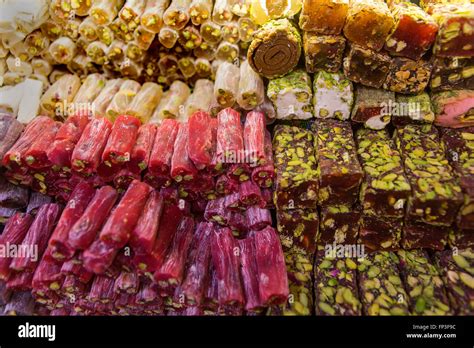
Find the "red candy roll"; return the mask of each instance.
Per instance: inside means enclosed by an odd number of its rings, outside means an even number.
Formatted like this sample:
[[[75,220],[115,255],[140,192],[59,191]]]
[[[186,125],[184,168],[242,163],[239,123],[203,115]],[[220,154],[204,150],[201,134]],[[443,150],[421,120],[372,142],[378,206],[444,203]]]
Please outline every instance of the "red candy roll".
[[[250,180],[240,184],[239,189],[240,202],[245,206],[249,207],[255,205],[263,205],[263,200],[262,196],[261,191],[258,185],[257,185]]]
[[[51,128],[55,128],[56,122],[49,117],[45,116],[38,116],[33,119],[26,127],[24,132],[11,148],[6,153],[2,161],[3,166],[7,167],[11,171],[15,172],[26,173],[27,167],[23,161],[26,153],[37,138],[41,136],[45,129]]]
[[[183,279],[187,258],[195,228],[194,218],[190,217],[185,217],[181,220],[165,260],[159,269],[155,272],[154,277],[155,281],[160,285],[161,295],[173,295],[178,285],[180,285]]]
[[[32,281],[32,288],[36,291],[58,291],[61,287],[64,276],[61,272],[61,265],[54,261],[49,260],[45,257],[43,257],[35,271]]]
[[[142,213],[131,235],[129,245],[137,252],[148,253],[152,252],[155,243],[159,228],[159,224],[162,212],[163,212],[163,199],[158,191],[152,191],[149,196]]]
[[[80,182],[75,188],[71,195],[67,204],[49,241],[49,246],[51,249],[51,256],[57,260],[62,260],[72,258],[75,249],[68,244],[70,230],[83,214],[94,195],[95,191],[91,184],[84,182]]]
[[[210,164],[206,167],[206,171],[211,174],[211,175],[216,176],[222,173],[225,169],[225,167],[222,162],[218,161],[217,154],[217,134],[218,122],[217,118],[210,118],[210,121],[208,126],[211,131],[213,147],[214,147],[213,156]]]
[[[212,127],[208,126],[212,124],[211,117],[207,112],[197,111],[191,115],[188,121],[189,129],[188,151],[189,157],[193,162],[197,169],[201,170],[210,166],[211,163],[216,150],[216,143]]]
[[[105,273],[108,268],[112,265],[113,261],[117,254],[119,249],[112,246],[108,245],[101,240],[97,239],[83,252],[82,256],[84,268],[90,272],[97,274],[101,274]]]
[[[246,158],[251,167],[255,167],[265,161],[265,133],[266,129],[265,124],[265,117],[263,113],[255,111],[250,111],[246,116],[244,128],[244,142],[245,146]]]
[[[252,236],[238,241],[240,252],[240,261],[242,280],[246,301],[245,310],[249,312],[259,312],[264,308],[260,299],[259,288],[259,282],[256,258],[256,251],[254,241],[254,237]]]
[[[134,255],[133,264],[137,267],[139,271],[152,278],[154,272],[162,265],[166,257],[169,248],[179,225],[183,217],[183,211],[176,205],[165,205],[159,224],[157,236],[151,253],[138,253]]]
[[[289,293],[287,273],[284,255],[282,249],[280,240],[274,229],[270,225],[264,229],[253,234],[255,241],[255,251],[258,274],[258,279],[265,279],[266,281],[259,281],[259,292],[261,301],[264,306],[278,305],[284,303],[287,299]]]
[[[254,231],[258,231],[268,226],[272,226],[272,219],[270,211],[267,209],[261,208],[257,206],[251,206],[245,211],[245,215],[247,223],[249,229]]]
[[[239,190],[239,182],[232,178],[224,174],[220,176],[219,177],[216,182],[216,192],[221,195],[227,195],[238,192]]]
[[[36,250],[36,259],[31,255],[25,254],[14,258],[10,265],[10,269],[17,271],[28,271],[33,272],[37,265],[47,246],[48,240],[52,232],[60,214],[60,207],[58,204],[50,203],[42,206],[39,209],[34,220],[22,242],[22,247],[28,250],[35,248]]]
[[[69,117],[62,125],[59,129],[52,144],[47,151],[47,156],[52,165],[53,170],[67,176],[70,174],[71,168],[71,159],[73,151],[89,121],[89,116],[82,114],[77,114]]]
[[[67,276],[73,276],[73,278],[82,283],[86,284],[93,278],[93,273],[85,269],[82,262],[79,258],[73,258],[63,263],[61,269],[61,273]]]
[[[157,130],[153,147],[150,157],[149,170],[152,174],[170,178],[171,161],[173,154],[175,141],[177,136],[180,125],[176,120],[170,119],[165,119],[157,129]]]
[[[86,175],[93,174],[97,169],[100,163],[102,154],[106,145],[112,126],[112,124],[105,118],[95,118],[87,125],[74,150],[72,156],[72,167],[74,171]]]
[[[96,191],[95,195],[82,215],[73,226],[69,233],[68,240],[68,244],[75,249],[85,249],[89,247],[96,237],[98,232],[102,226],[110,212],[117,198],[117,191],[113,188],[109,186],[104,186]]]
[[[223,163],[240,163],[245,159],[243,135],[242,127],[239,113],[231,108],[226,108],[218,113],[217,118],[218,122],[217,135],[217,160]]]
[[[121,115],[116,118],[105,148],[102,155],[102,162],[109,166],[113,164],[122,164],[130,161],[131,153],[136,140],[140,123],[139,119],[133,116]]]
[[[218,301],[220,306],[234,306],[239,307],[243,306],[245,302],[240,277],[240,260],[235,252],[238,248],[238,244],[234,238],[230,229],[226,227],[213,232],[211,239],[211,249],[212,261],[216,274],[218,289]]]
[[[188,152],[189,127],[189,123],[181,123],[175,142],[174,146],[174,150],[171,163],[171,177],[177,182],[188,181],[192,181],[196,178],[197,174],[197,170],[192,161],[190,160]]]
[[[253,169],[252,174],[252,179],[256,184],[262,188],[271,188],[273,185],[275,175],[275,171],[273,159],[272,143],[270,134],[267,130],[265,136],[265,159],[264,163]]]
[[[214,230],[213,224],[211,223],[203,222],[198,224],[192,243],[192,248],[188,256],[188,264],[186,275],[178,292],[179,295],[184,295],[185,303],[189,305],[199,306],[203,302],[205,287],[209,277],[208,271],[211,260],[210,245],[211,236]]]
[[[135,226],[146,203],[148,196],[152,189],[148,184],[135,180],[131,184],[118,204],[114,209],[107,220],[100,233],[100,239],[106,244],[119,249],[126,245]]]
[[[119,170],[119,172],[114,176],[113,181],[114,185],[119,192],[122,192],[126,190],[129,186],[133,180],[140,180],[140,176],[141,175],[134,173],[127,168],[123,168]]]
[[[28,231],[34,219],[33,216],[27,213],[22,213],[18,212],[11,216],[8,220],[3,232],[0,236],[0,244],[3,248],[7,248],[7,245],[18,245],[22,242]],[[12,260],[12,257],[0,257],[0,280],[7,280],[11,272],[9,267]]]
[[[36,138],[31,145],[24,155],[24,161],[30,168],[38,170],[50,167],[51,163],[48,158],[47,152],[51,146],[60,127],[60,122],[55,122],[55,123],[46,128],[42,130],[41,135]]]
[[[135,174],[139,175],[143,171],[148,167],[151,152],[153,147],[154,141],[156,134],[156,126],[153,124],[144,124],[139,128],[136,141],[132,150],[130,160],[127,165],[128,170]]]

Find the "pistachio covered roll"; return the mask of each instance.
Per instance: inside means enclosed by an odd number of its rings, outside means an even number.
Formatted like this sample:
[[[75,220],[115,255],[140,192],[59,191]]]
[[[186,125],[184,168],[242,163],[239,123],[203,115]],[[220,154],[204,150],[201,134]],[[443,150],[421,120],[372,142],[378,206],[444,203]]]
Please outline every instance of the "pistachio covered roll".
[[[198,111],[208,111],[209,107],[212,103],[213,89],[214,86],[212,81],[205,79],[200,79],[196,81],[196,83],[193,92],[189,97],[186,102],[185,110],[185,114],[189,117],[194,113]]]
[[[56,81],[45,93],[42,97],[40,103],[41,112],[46,115],[51,117],[55,116],[60,118],[66,116],[63,112],[57,112],[60,111],[64,111],[62,108],[62,106],[72,102],[80,86],[80,80],[78,76],[70,74],[65,74]],[[61,105],[60,110],[56,109]]]
[[[240,66],[240,76],[238,93],[237,97],[237,101],[240,106],[246,110],[251,110],[253,109],[264,101],[265,93],[264,84],[262,79],[249,65],[248,61],[243,61]]]
[[[49,48],[49,52],[57,64],[66,64],[70,62],[76,54],[77,50],[76,44],[70,38],[66,37],[61,37],[50,44]]]
[[[178,60],[178,67],[183,76],[187,79],[191,78],[196,72],[195,65],[195,61],[193,57],[192,57],[186,56],[188,57],[183,57]]]
[[[116,117],[124,112],[128,107],[131,103],[141,87],[139,83],[135,81],[131,80],[126,80],[120,87],[119,91],[115,95],[107,108],[106,113],[106,117],[111,121],[115,120]]]
[[[188,25],[187,27],[182,30],[180,30],[179,37],[178,41],[183,48],[188,51],[189,51],[197,47],[199,47],[202,42],[202,37],[200,33],[198,28],[197,28],[192,25]]]
[[[125,0],[96,0],[92,5],[89,12],[90,16],[94,22],[98,25],[106,25],[111,23],[117,15]]]
[[[140,47],[137,41],[131,41],[126,44],[125,51],[125,56],[131,60],[138,62],[142,60],[144,54],[144,50],[140,48]]]
[[[169,91],[165,92],[160,103],[157,107],[151,118],[150,122],[155,123],[161,123],[162,120],[168,118],[179,118],[180,114],[184,112],[184,105],[190,94],[190,90],[188,86],[181,81],[177,80],[171,84]]]
[[[147,0],[146,5],[144,12],[141,17],[141,25],[151,32],[155,33],[159,33],[160,30],[163,24],[163,15],[165,11],[169,5],[170,0]]]
[[[212,20],[216,23],[222,25],[232,20],[233,16],[233,14],[231,10],[231,1],[229,0],[215,0],[214,5],[212,13]]]
[[[84,20],[83,20],[79,27],[79,32],[82,37],[88,41],[93,41],[97,39],[98,38],[97,34],[98,24],[91,18],[93,17],[88,17]]]
[[[94,117],[104,117],[108,106],[116,94],[119,90],[124,81],[125,80],[119,79],[113,79],[107,81],[104,87],[94,101]]]
[[[203,58],[208,60],[212,60],[215,59],[216,55],[216,46],[208,43],[206,42],[202,42],[200,46],[195,48],[192,53],[198,58]]]
[[[312,106],[311,101],[312,97],[311,82],[309,75],[304,70],[296,70],[283,77],[270,80],[267,90],[267,95],[275,107],[278,119],[308,119],[312,117]]]
[[[314,94],[313,101],[315,118],[336,118],[340,120],[347,120],[350,118],[350,114],[354,100],[353,86],[351,81],[345,78],[342,73],[328,73],[324,71],[320,71],[314,76],[313,89]]]
[[[9,71],[15,73],[19,74],[20,76],[27,77],[33,73],[33,69],[31,64],[28,62],[22,61],[12,56],[9,56],[6,60],[6,65]]]
[[[115,62],[113,61],[118,61],[122,60],[125,54],[125,43],[122,41],[117,39],[112,42],[108,48],[107,53],[107,57],[108,61]]]
[[[110,46],[114,39],[114,33],[109,26],[98,26],[97,31],[97,35],[99,40],[108,46]]]
[[[40,29],[45,36],[51,40],[55,40],[61,36],[62,36],[62,30],[63,30],[60,24],[52,19],[53,18],[49,18],[48,20],[43,23],[40,27]]]
[[[211,17],[212,10],[213,6],[213,0],[192,0],[190,7],[190,15],[192,23],[196,26],[198,26]]]
[[[235,20],[230,22],[223,25],[222,28],[223,36],[223,40],[227,41],[231,43],[238,43],[240,39],[239,36],[239,24],[237,20]]]
[[[165,47],[169,49],[173,47],[177,42],[179,37],[179,34],[177,30],[171,27],[164,26],[166,27],[161,28],[158,38],[160,43]]]
[[[203,23],[200,28],[200,32],[204,41],[211,44],[216,44],[220,42],[222,38],[222,29],[220,25],[210,20],[208,20]]]
[[[79,76],[85,76],[90,73],[93,72],[97,71],[97,70],[91,58],[84,54],[77,54],[72,60],[72,61],[67,64],[67,67],[69,71]]]
[[[170,5],[164,13],[163,20],[166,25],[171,27],[177,30],[183,29],[188,22],[190,18],[189,13],[189,8],[192,0],[172,0]]]
[[[108,48],[103,42],[97,41],[93,41],[87,46],[86,51],[87,56],[95,63],[99,65],[104,65],[107,61],[107,54]]]
[[[212,74],[212,69],[211,64],[208,59],[204,58],[197,58],[195,61],[196,75],[201,78],[210,78]]]
[[[74,103],[79,104],[90,104],[94,101],[104,87],[105,87],[106,79],[103,75],[95,73],[97,74],[91,74],[86,77],[78,91],[74,99]]]
[[[214,87],[214,94],[219,104],[224,107],[231,107],[235,103],[237,96],[239,84],[240,76],[240,72],[239,68],[235,65],[227,62],[223,62],[217,69]]]
[[[28,51],[31,55],[36,57],[39,56],[49,48],[50,42],[49,38],[40,30],[38,29],[27,35],[24,41]]]
[[[144,0],[126,0],[125,4],[124,5],[121,9],[119,13],[119,18],[126,22],[133,22],[138,23],[140,22],[140,18],[144,11],[146,6],[146,1]]]
[[[155,109],[159,103],[163,94],[161,86],[155,83],[149,82],[145,82],[142,86],[137,94],[126,110],[126,114],[137,117],[144,124],[148,122],[152,115]]]

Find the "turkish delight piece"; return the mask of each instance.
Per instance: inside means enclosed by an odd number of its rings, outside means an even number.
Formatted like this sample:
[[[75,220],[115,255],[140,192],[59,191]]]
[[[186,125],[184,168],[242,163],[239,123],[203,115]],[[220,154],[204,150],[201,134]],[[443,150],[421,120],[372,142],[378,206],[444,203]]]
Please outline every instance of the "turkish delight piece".
[[[386,79],[389,71],[392,59],[386,54],[382,52],[377,52],[372,50],[355,44],[351,44],[348,54],[345,56],[343,66],[344,73],[346,77],[353,81],[370,87],[381,88]]]
[[[33,315],[35,305],[35,301],[31,294],[31,291],[19,291],[21,292],[16,292],[12,294],[10,301],[5,305],[4,314],[6,315],[25,316],[29,316]]]
[[[426,248],[434,250],[443,250],[446,246],[451,228],[450,227],[431,225],[426,223],[413,221],[409,218],[407,218],[404,223],[403,230],[402,246],[407,249]]]
[[[267,209],[261,208],[257,206],[250,206],[245,212],[245,218],[248,229],[255,231],[261,230],[267,226],[272,226],[272,219],[270,211]]]
[[[112,126],[112,124],[105,118],[96,118],[91,120],[84,130],[80,138],[73,151],[71,160],[72,164],[72,169],[77,172],[85,175],[89,175],[95,172],[99,166],[102,154],[107,142]]]
[[[111,266],[119,250],[106,244],[100,239],[96,239],[82,254],[82,259],[84,267],[86,270],[95,274],[104,274]]]
[[[176,138],[174,146],[174,150],[173,155],[171,161],[171,176],[176,182],[180,182],[184,181],[187,182],[195,180],[197,176],[197,170],[190,158],[188,148],[189,143],[188,143],[190,131],[189,123],[182,123],[179,128]]]
[[[240,202],[243,207],[248,207],[256,205],[262,205],[262,200],[261,191],[258,185],[249,180],[240,184],[238,197]]]
[[[383,88],[394,92],[406,94],[415,94],[423,92],[428,84],[430,78],[432,66],[430,62],[422,59],[415,61],[408,58],[400,57],[394,57],[392,60],[388,75],[386,80],[384,83]]]
[[[155,109],[159,103],[163,94],[161,86],[155,83],[147,82],[142,85],[139,91],[128,106],[128,107],[124,112],[128,115],[137,117],[142,123],[146,123],[151,117]]]
[[[93,277],[93,273],[85,269],[82,263],[80,254],[76,254],[78,255],[64,262],[61,267],[61,273],[67,276],[66,277],[70,276],[75,280],[70,284],[76,284],[75,287],[81,286],[76,283],[79,282],[83,284],[88,284]],[[66,292],[72,292],[72,289],[67,289],[67,284],[66,279],[63,283],[62,287],[68,291]]]
[[[245,301],[240,276],[239,266],[240,266],[238,250],[238,245],[229,228],[221,228],[213,232],[211,238],[211,249],[212,261],[216,274],[217,286],[218,302],[220,306],[243,306]]]
[[[338,257],[335,255],[326,255],[326,250],[321,249],[317,252],[314,266],[315,306],[316,315],[329,316],[356,316],[361,315],[362,309],[362,305],[358,293],[356,272],[357,268],[357,260],[350,257]]]
[[[154,279],[160,286],[161,293],[172,295],[183,280],[188,252],[189,252],[195,228],[195,223],[192,217],[185,217],[181,220],[165,260],[158,270],[154,274]]]
[[[356,91],[356,96],[351,115],[351,119],[355,122],[364,124],[368,128],[378,130],[383,129],[391,120],[390,108],[395,102],[395,93],[378,89],[361,86],[357,86]]]
[[[403,126],[410,123],[419,124],[429,124],[433,123],[435,116],[432,107],[430,96],[425,92],[414,95],[408,95],[396,94],[396,103],[397,107],[391,109],[391,114],[392,118],[391,119],[392,123],[397,127]]]
[[[94,108],[93,109],[93,113],[95,117],[103,117],[106,115],[106,111],[110,103],[116,94],[119,90],[124,81],[125,80],[119,79],[113,79],[107,81],[104,87],[99,94],[93,101]]]
[[[6,248],[8,244],[11,245],[20,245],[24,239],[34,219],[32,215],[25,213],[16,212],[8,219],[2,234],[0,236],[0,244],[2,248]],[[7,280],[11,272],[9,267],[12,260],[12,257],[2,257],[0,260],[0,279],[3,281]]]
[[[214,95],[218,103],[223,107],[232,107],[236,101],[238,92],[239,85],[240,73],[239,68],[235,65],[226,61],[220,64],[216,72],[215,82],[214,87]]]
[[[451,248],[457,248],[461,249],[472,248],[474,247],[474,230],[470,229],[453,229],[449,232],[448,239],[448,243]]]
[[[246,116],[244,127],[243,134],[246,156],[246,160],[251,166],[255,166],[264,162],[265,162],[265,133],[266,131],[264,114],[260,112],[250,111]]]
[[[470,249],[463,249],[454,254],[452,250],[443,251],[435,253],[434,257],[436,262],[436,265],[445,285],[448,297],[452,308],[457,315],[471,315],[474,308],[474,305],[472,299],[474,295],[473,286],[473,278],[474,274],[472,270],[474,262],[474,252]]]
[[[95,73],[87,76],[82,83],[81,87],[79,89],[74,98],[74,103],[84,111],[91,112],[93,102],[97,97],[101,91],[105,86],[106,82],[106,78],[102,75]]]
[[[358,259],[358,280],[360,297],[363,307],[363,313],[370,316],[387,315],[393,315],[397,316],[410,314],[407,301],[408,297],[403,286],[401,278],[397,267],[399,260],[396,254],[392,252],[383,251],[369,254],[364,257]]]
[[[343,28],[349,8],[349,0],[305,0],[303,3],[302,11],[300,15],[299,25],[302,30],[310,32],[315,32],[319,34],[340,34]]]
[[[13,115],[8,114],[0,113],[0,158],[4,159],[4,156],[8,150],[12,147],[20,136],[25,126],[15,119]]]
[[[111,213],[103,227],[100,233],[100,239],[106,244],[118,249],[124,247],[127,243],[134,228],[146,203],[147,198],[151,191],[151,187],[148,185],[137,180],[134,180],[129,187],[118,204]]]
[[[139,83],[133,80],[125,80],[120,86],[119,90],[115,94],[111,100],[103,116],[108,118],[112,122],[121,114],[126,111],[139,91],[141,87]]]
[[[59,123],[55,123],[44,129],[40,135],[33,141],[29,148],[24,155],[24,161],[30,168],[38,170],[39,169],[43,169],[51,166],[51,162],[48,160],[47,152],[53,142],[57,132],[60,126]]]
[[[373,50],[379,51],[383,48],[384,44],[394,25],[394,19],[388,7],[384,2],[369,0],[363,0],[355,2],[351,2],[349,8],[347,18],[344,27],[344,35],[350,41]]]
[[[413,315],[445,315],[452,314],[449,301],[446,292],[443,281],[434,265],[433,266],[426,251],[418,249],[410,251],[401,250],[397,253],[400,260],[400,267],[403,283],[405,284],[409,300],[410,309]]]
[[[185,109],[185,113],[188,117],[199,111],[207,112],[208,111],[213,99],[213,94],[214,86],[213,82],[207,79],[198,79],[195,83],[194,87],[193,92],[186,101]],[[197,67],[198,63],[197,59],[195,64]]]
[[[163,199],[158,191],[152,191],[149,196],[145,206],[144,205],[143,211],[132,233],[129,244],[135,251],[139,252],[150,253],[153,249],[158,233],[160,220],[163,210]]]
[[[25,237],[21,243],[21,245],[27,249],[36,248],[36,257],[34,257],[28,253],[15,257],[10,264],[10,269],[17,271],[28,271],[33,272],[39,262],[38,258],[42,256],[47,246],[48,240],[59,217],[61,209],[58,204],[50,203],[42,206],[39,210]]]
[[[387,131],[383,130],[378,131],[361,128],[356,133],[356,138],[358,147],[357,151],[365,174],[360,191],[360,201],[365,214],[374,216],[397,217],[403,217],[406,204],[411,193],[410,185],[405,175],[401,157],[399,152],[390,137]]]
[[[275,107],[277,119],[308,119],[312,117],[312,108],[311,101],[312,95],[311,80],[308,74],[302,70],[296,70],[282,77],[270,80],[267,90],[267,95]]]
[[[27,207],[26,212],[34,215],[42,205],[53,202],[51,197],[50,197],[37,192],[31,192],[30,199]]]
[[[304,32],[303,41],[303,45],[306,71],[313,73],[320,71],[337,72],[342,66],[344,50],[346,45],[346,39],[341,35],[319,35],[312,32]]]
[[[409,58],[416,61],[420,59],[431,47],[435,40],[438,29],[436,21],[428,14],[415,4],[407,1],[394,4],[390,7],[395,23],[394,27],[385,44],[385,50],[394,56],[401,56]]]
[[[217,194],[226,196],[234,193],[238,192],[239,188],[239,182],[232,178],[226,175],[220,175],[216,181],[216,190]]]
[[[56,134],[54,140],[47,150],[47,156],[49,161],[52,165],[52,169],[64,176],[69,176],[71,169],[71,159],[74,149],[87,125],[89,122],[89,117],[81,113],[69,116],[67,120],[63,123]]]
[[[464,201],[459,211],[456,222],[458,227],[467,231],[459,231],[459,234],[466,236],[463,239],[469,240],[469,230],[474,229],[474,214],[473,210],[474,206],[474,174],[472,165],[474,156],[473,145],[474,136],[472,128],[462,129],[458,130],[443,128],[441,132],[443,144],[446,150],[446,156],[458,179],[464,195]]]
[[[470,90],[453,90],[441,92],[431,94],[431,99],[435,116],[435,124],[444,127],[457,128],[473,126],[474,124],[474,91]]]
[[[218,161],[222,163],[240,163],[245,157],[243,131],[239,113],[231,108],[228,108],[220,111],[217,117],[218,122],[217,131],[217,145],[216,156]]]
[[[205,211],[204,216],[206,220],[211,222],[215,222],[221,225],[225,226],[229,220],[231,215],[231,211],[226,208],[226,197],[220,197],[214,200],[209,201],[206,207]]]
[[[170,178],[171,161],[173,154],[175,140],[179,129],[180,124],[176,121],[171,119],[163,120],[162,124],[158,126],[153,147],[150,156],[149,171],[153,174],[159,175]]]
[[[78,75],[66,74],[62,76],[53,84],[48,88],[41,98],[40,103],[40,109],[42,114],[62,120],[68,118],[67,109],[63,108],[73,102],[73,99],[81,85]]]
[[[35,291],[40,290],[45,290],[58,291],[61,287],[64,275],[60,272],[61,268],[61,264],[59,264],[55,261],[50,260],[45,256],[43,256],[36,269],[32,281],[32,287]]]
[[[402,238],[403,218],[401,217],[391,217],[379,216],[363,215],[361,221],[359,232],[359,240],[367,249],[375,251],[382,250],[398,250],[400,247],[400,242]]]
[[[241,63],[240,68],[240,75],[238,92],[237,97],[237,102],[239,106],[246,110],[251,110],[261,104],[264,100],[265,94],[264,83],[262,79],[258,73],[253,70],[247,60],[246,60]]]
[[[156,134],[156,126],[152,124],[144,124],[139,128],[136,141],[132,149],[131,153],[130,160],[127,165],[128,170],[135,174],[139,174],[147,168],[148,168],[151,152],[153,147]]]
[[[198,170],[202,170],[210,165],[215,152],[216,146],[213,135],[213,131],[211,127],[209,127],[211,117],[207,112],[199,111],[191,115],[188,121],[189,128],[188,147],[188,155]]]
[[[321,208],[319,231],[317,237],[317,242],[319,245],[336,244],[357,244],[360,224],[361,212],[358,207],[353,208],[345,206],[326,206]]]
[[[201,305],[204,299],[205,285],[207,284],[209,276],[208,270],[211,262],[211,252],[210,243],[214,228],[212,223],[203,222],[198,224],[192,242],[192,249],[188,257],[188,264],[185,276],[179,289],[180,293],[184,295],[186,304],[189,305],[197,306]]]
[[[274,165],[273,158],[272,142],[270,132],[265,131],[264,142],[264,158],[259,166],[255,167],[252,171],[251,176],[252,181],[262,188],[269,188],[273,186],[275,175],[275,169]]]
[[[275,205],[282,209],[293,208],[315,208],[318,194],[318,180],[315,156],[313,152],[315,139],[312,132],[295,126],[288,126],[278,125],[274,130],[273,148],[276,174],[275,187]]]
[[[433,48],[433,52],[436,56],[447,57],[472,57],[474,54],[474,32],[472,28],[474,25],[474,5],[467,3],[461,4],[455,4],[435,7],[432,12],[432,16],[439,26],[438,34]]]
[[[462,202],[462,196],[461,189],[445,156],[437,129],[428,125],[424,126],[408,125],[403,128],[397,128],[395,137],[397,145],[404,162],[405,172],[412,188],[412,194],[408,201],[407,216],[416,221],[441,226],[450,226],[455,219],[457,211]]]
[[[137,137],[139,126],[140,128],[140,122],[136,117],[125,115],[121,115],[116,118],[114,123],[102,155],[102,160],[106,165],[111,166],[114,164],[121,164],[130,161],[131,152]]]
[[[286,18],[275,19],[264,23],[256,33],[247,51],[247,59],[252,68],[261,75],[267,78],[271,79],[285,75],[294,69],[297,65],[301,55],[301,37],[297,29],[291,21]],[[256,5],[255,1],[252,6]]]
[[[433,65],[429,87],[430,87],[431,91],[436,92],[455,89],[474,89],[474,57],[434,57],[432,61]]]
[[[77,220],[70,230],[68,236],[68,244],[75,249],[87,249],[95,239],[99,231],[109,214],[117,198],[117,191],[113,188],[109,186],[104,186],[96,191],[95,195],[90,201],[82,216]]]
[[[319,221],[317,209],[313,208],[314,209],[297,209],[285,210],[277,209],[277,229],[280,236],[281,242],[285,250],[296,250],[299,252],[313,253],[316,249],[316,241],[319,225]]]
[[[313,91],[314,95],[313,100],[315,118],[335,118],[341,120],[349,120],[351,111],[354,100],[354,95],[352,82],[344,77],[344,75],[340,73],[331,73],[324,71],[320,71],[315,74],[313,85]]]
[[[28,189],[18,186],[12,184],[3,178],[0,178],[0,206],[4,208],[19,209],[25,208],[28,204],[29,197],[29,193]]]
[[[362,181],[363,175],[362,169],[357,158],[356,148],[352,133],[352,129],[349,123],[342,121],[327,119],[320,119],[313,125],[316,133],[316,148],[315,150],[318,155],[318,173],[319,180],[318,203],[321,205],[345,205],[350,206],[354,204],[357,199],[360,185]]]
[[[21,172],[24,174],[27,169],[24,161],[26,153],[34,142],[39,138],[44,130],[50,127],[54,129],[56,127],[56,123],[50,118],[46,116],[37,116],[26,126],[24,131],[12,147],[6,151],[2,161],[3,166],[4,166],[11,171],[17,172]]]
[[[263,309],[263,305],[260,299],[258,271],[257,266],[256,257],[255,238],[252,236],[238,241],[240,253],[240,269],[242,280],[242,285],[245,297],[245,311],[253,313],[260,313]]]
[[[74,250],[68,243],[70,230],[83,214],[94,195],[95,191],[90,183],[82,182],[77,185],[72,193],[66,206],[62,213],[60,218],[52,234],[48,244],[51,249],[51,255],[54,259],[59,260],[67,259],[73,256]]]

